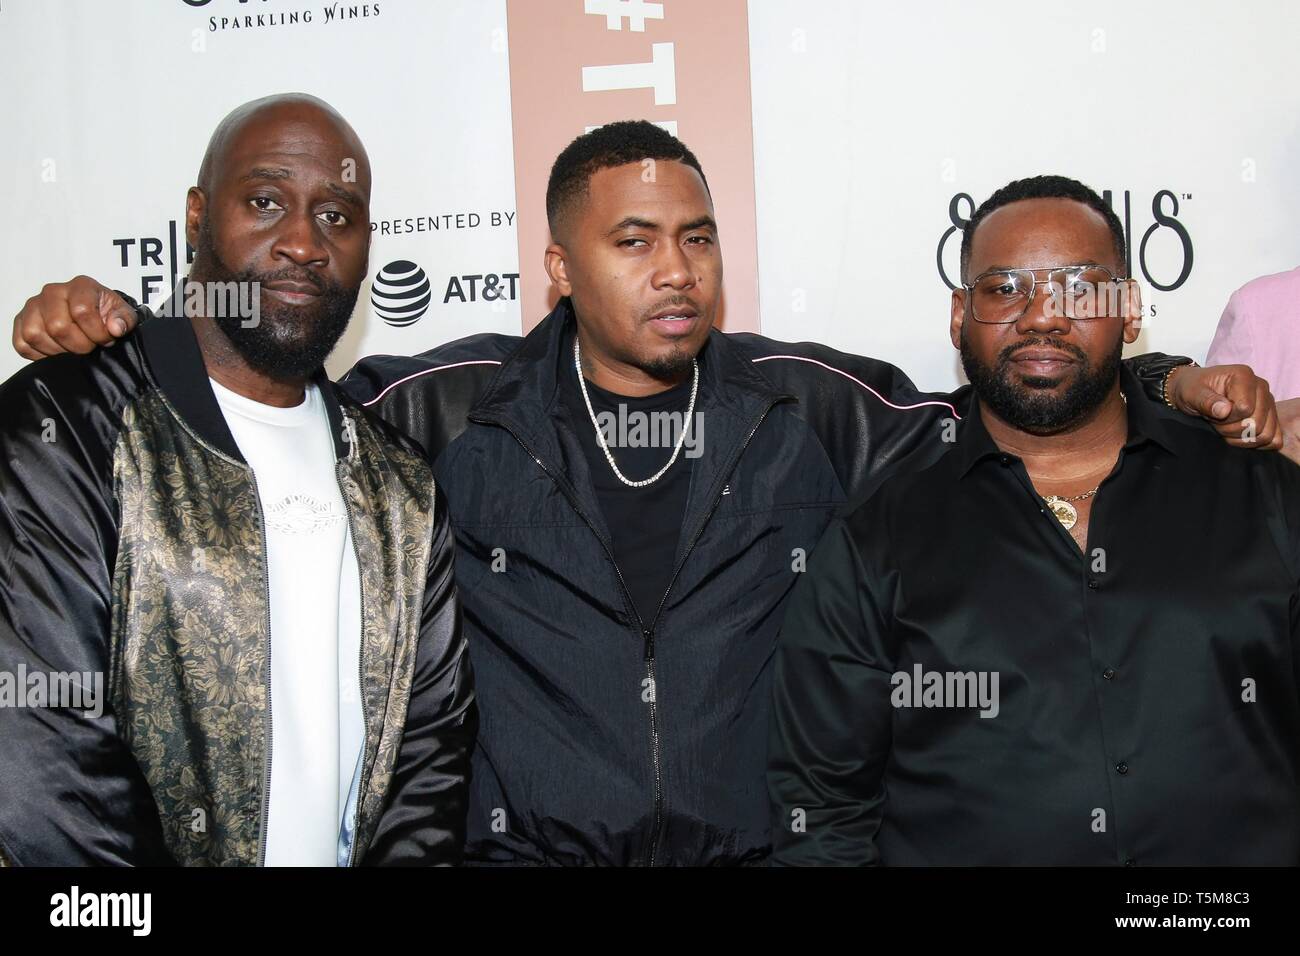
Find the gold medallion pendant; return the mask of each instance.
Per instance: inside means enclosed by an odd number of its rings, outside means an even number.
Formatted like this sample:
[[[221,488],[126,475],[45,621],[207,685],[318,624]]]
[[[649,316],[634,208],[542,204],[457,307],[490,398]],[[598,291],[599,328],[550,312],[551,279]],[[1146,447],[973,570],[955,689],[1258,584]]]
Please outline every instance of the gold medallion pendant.
[[[1062,526],[1067,530],[1072,529],[1077,522],[1078,514],[1074,506],[1067,500],[1058,496],[1053,495],[1045,497],[1044,501]]]

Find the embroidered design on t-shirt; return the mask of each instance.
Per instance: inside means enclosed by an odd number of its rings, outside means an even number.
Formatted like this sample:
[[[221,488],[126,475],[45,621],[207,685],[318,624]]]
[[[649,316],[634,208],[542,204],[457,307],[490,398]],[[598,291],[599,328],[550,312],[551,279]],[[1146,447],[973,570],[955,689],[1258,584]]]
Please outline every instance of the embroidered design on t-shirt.
[[[344,516],[332,502],[321,501],[309,495],[296,492],[269,506],[266,511],[267,527],[280,532],[294,534],[317,534],[342,521]]]

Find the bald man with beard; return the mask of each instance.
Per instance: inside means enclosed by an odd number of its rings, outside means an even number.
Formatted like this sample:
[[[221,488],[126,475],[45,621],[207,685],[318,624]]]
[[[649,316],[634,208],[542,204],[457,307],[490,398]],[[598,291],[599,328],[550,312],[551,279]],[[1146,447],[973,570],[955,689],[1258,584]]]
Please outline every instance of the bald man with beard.
[[[0,386],[0,668],[0,785],[0,864],[370,865],[455,863],[464,841],[467,769],[477,715],[452,572],[452,544],[444,499],[421,449],[334,389],[321,367],[348,324],[368,263],[370,174],[365,148],[340,114],[315,97],[288,94],[241,105],[217,126],[187,199],[186,236],[197,251],[187,282],[159,319],[93,355],[68,354],[28,367]]]

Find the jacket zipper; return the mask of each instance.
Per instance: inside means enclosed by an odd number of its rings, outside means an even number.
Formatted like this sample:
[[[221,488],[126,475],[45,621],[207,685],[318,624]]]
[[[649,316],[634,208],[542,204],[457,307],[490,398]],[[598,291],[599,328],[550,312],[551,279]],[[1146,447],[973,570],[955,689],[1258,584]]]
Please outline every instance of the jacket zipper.
[[[654,629],[645,629],[645,661],[651,694],[649,714],[655,791],[653,823],[647,865],[652,868],[655,864],[658,845],[662,828],[663,807],[664,803],[662,781],[660,741],[657,718],[657,682],[655,668],[654,645]]]
[[[268,540],[263,508],[255,475],[250,468],[249,472],[253,487],[262,537],[264,599],[266,628],[266,659],[264,683],[266,698],[266,715],[264,721],[264,739],[265,751],[257,867],[265,866],[267,847],[267,828],[269,813],[270,789],[272,765],[272,699],[271,666],[272,645],[271,636],[271,605],[270,601]]]
[[[656,866],[657,852],[662,832],[664,800],[662,781],[662,761],[657,715],[658,688],[655,667],[654,635],[656,627],[667,597],[720,500],[719,494],[713,496],[708,512],[699,524],[675,569],[657,608],[650,627],[646,628],[612,552],[599,533],[595,534],[608,556],[623,589],[627,604],[641,628],[645,648],[644,659],[652,696],[650,702],[650,731],[655,793],[653,822],[647,866]],[[583,510],[574,496],[566,491],[563,484],[504,419],[470,418],[485,424],[498,424],[509,432],[537,464],[561,489],[584,521],[596,532],[595,525]],[[754,423],[731,462],[718,480],[725,483],[726,477],[739,459],[771,409],[786,396],[781,396],[770,400]]]
[[[576,495],[570,494],[565,485],[508,423],[501,419],[470,418],[484,424],[498,424],[511,434],[544,473],[554,481],[579,515],[589,526],[601,544],[614,568],[625,598],[626,607],[630,610],[644,639],[646,672],[651,688],[650,713],[650,728],[655,795],[650,865],[653,865],[654,850],[662,820],[663,796],[660,744],[657,723],[657,685],[655,681],[653,631],[646,628],[611,549],[597,530],[595,524],[578,502]]]
[[[361,707],[363,735],[360,773],[357,779],[357,795],[355,811],[352,822],[352,842],[349,848],[348,867],[354,866],[357,847],[356,821],[359,817],[369,746],[369,733],[364,685],[365,631],[365,592],[361,560],[357,546],[354,513],[343,485],[341,463],[336,463],[336,479],[348,518],[350,539],[358,574],[360,636],[358,659],[358,691]],[[343,813],[347,813],[345,800]],[[355,431],[351,431],[353,436],[355,442]]]
[[[659,762],[659,742],[656,723],[657,689],[654,672],[654,634],[666,600],[681,571],[722,498],[720,493],[712,496],[710,507],[694,533],[692,538],[677,565],[656,609],[650,628],[644,631],[646,642],[646,659],[651,685],[655,692],[655,699],[651,705],[651,731],[655,765],[656,787],[655,824],[652,834],[648,866],[655,866],[662,825],[662,793],[659,786],[660,773]],[[730,463],[717,480],[724,483],[769,412],[781,399],[770,400],[762,411]]]

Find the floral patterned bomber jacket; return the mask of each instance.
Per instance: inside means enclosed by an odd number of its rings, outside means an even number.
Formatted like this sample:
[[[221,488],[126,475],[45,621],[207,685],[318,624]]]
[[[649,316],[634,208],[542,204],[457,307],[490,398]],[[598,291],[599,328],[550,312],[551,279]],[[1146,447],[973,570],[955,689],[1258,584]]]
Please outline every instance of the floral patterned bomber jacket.
[[[269,615],[263,523],[255,486],[213,395],[190,322],[176,317],[147,323],[113,349],[41,360],[0,385],[0,864],[257,865],[264,861],[269,773]],[[361,678],[365,735],[352,864],[447,864],[459,862],[464,838],[468,766],[478,718],[452,571],[453,547],[444,500],[419,447],[338,394],[322,372],[317,378],[335,434],[337,480],[348,511],[362,582]],[[71,679],[86,691],[76,707],[31,690]]]

